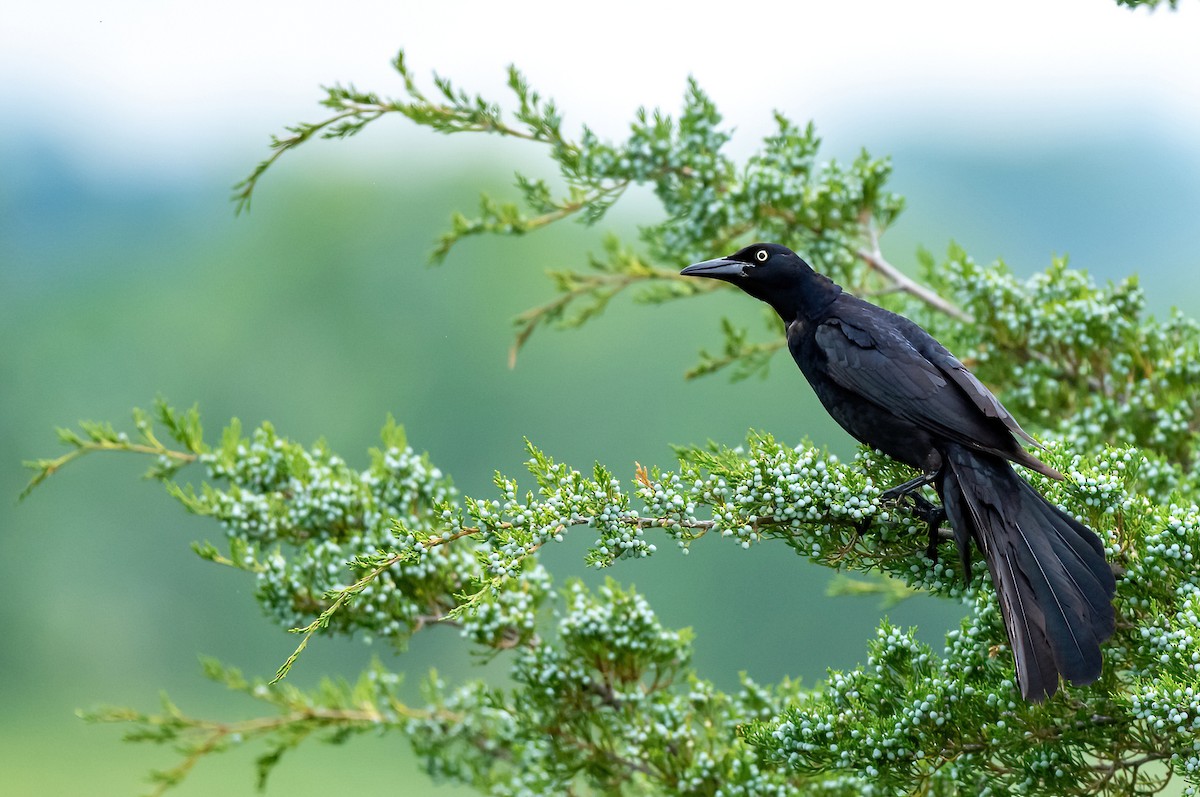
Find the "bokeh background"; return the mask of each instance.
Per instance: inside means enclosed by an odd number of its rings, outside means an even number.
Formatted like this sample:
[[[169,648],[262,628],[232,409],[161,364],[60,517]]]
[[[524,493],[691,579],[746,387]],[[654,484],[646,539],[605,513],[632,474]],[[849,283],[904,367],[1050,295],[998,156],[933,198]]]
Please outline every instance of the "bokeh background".
[[[683,380],[698,347],[716,345],[719,314],[757,324],[759,309],[729,293],[650,310],[619,299],[585,330],[536,334],[513,371],[505,365],[513,315],[551,296],[543,270],[581,264],[607,229],[627,234],[662,213],[648,194],[632,195],[597,229],[567,224],[521,239],[471,239],[435,269],[425,259],[453,210],[471,210],[481,189],[505,196],[512,171],[549,172],[535,146],[487,139],[437,136],[395,118],[346,143],[314,143],[285,158],[262,184],[251,215],[234,218],[228,189],[266,154],[267,135],[301,119],[319,119],[318,85],[341,81],[388,94],[402,89],[386,62],[402,46],[418,75],[434,71],[502,100],[506,64],[515,63],[578,124],[617,138],[639,104],[677,110],[688,74],[695,75],[737,130],[731,150],[745,155],[770,128],[772,108],[819,125],[829,157],[853,157],[861,147],[894,157],[894,185],[910,206],[882,242],[888,258],[911,271],[919,245],[938,253],[953,239],[982,261],[1002,256],[1022,275],[1044,268],[1059,253],[1104,281],[1139,272],[1153,311],[1200,314],[1200,154],[1200,8],[1186,0],[1177,13],[1124,10],[1109,0],[873,1],[673,7],[647,4],[290,2],[169,4],[125,2],[10,4],[0,11],[0,701],[0,792],[7,795],[137,794],[147,770],[174,764],[171,751],[120,743],[121,728],[84,725],[74,710],[104,703],[154,709],[161,688],[192,715],[236,719],[257,710],[200,679],[197,655],[213,655],[252,674],[270,675],[296,641],[259,617],[247,578],[197,560],[187,543],[221,536],[215,525],[187,516],[154,484],[138,480],[147,463],[117,456],[81,461],[18,505],[25,460],[58,453],[53,429],[83,419],[125,421],[159,393],[180,406],[198,402],[213,435],[231,415],[308,442],[323,437],[350,462],[362,464],[389,411],[466,493],[488,493],[493,470],[519,474],[524,436],[581,469],[598,459],[628,478],[635,462],[670,465],[670,443],[739,442],[750,427],[852,453],[849,441],[822,413],[797,372],[781,357],[766,381]],[[643,590],[668,625],[694,627],[699,674],[731,687],[740,670],[767,681],[856,665],[883,611],[874,600],[823,597],[830,575],[769,544],[746,551],[708,538],[682,558],[669,546],[649,561],[622,564],[610,574]],[[400,736],[357,739],[344,749],[311,744],[277,768],[270,794],[460,794],[462,790],[429,784]],[[326,673],[353,677],[374,654],[416,682],[433,665],[450,681],[481,674],[457,638],[435,629],[420,635],[406,655],[348,640],[317,640],[290,677],[305,684]],[[206,760],[177,794],[253,794],[253,749]],[[964,610],[951,602],[915,598],[885,613],[935,643]],[[547,555],[556,577],[582,575],[583,530]]]

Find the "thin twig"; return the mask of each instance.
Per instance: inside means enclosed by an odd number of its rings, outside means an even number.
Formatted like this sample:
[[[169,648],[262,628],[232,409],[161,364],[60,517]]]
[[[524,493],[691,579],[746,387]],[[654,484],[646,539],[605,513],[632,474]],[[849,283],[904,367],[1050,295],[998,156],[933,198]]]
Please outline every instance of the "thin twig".
[[[974,321],[970,315],[935,292],[907,276],[888,261],[883,255],[878,242],[878,237],[873,225],[867,224],[866,228],[871,247],[856,249],[854,253],[870,267],[878,272],[891,282],[894,290],[908,293],[944,313],[965,323]]]
[[[19,495],[19,499],[24,499],[40,484],[72,461],[97,451],[115,451],[154,455],[169,458],[183,464],[190,464],[198,458],[196,454],[166,448],[162,446],[157,446],[101,439],[89,441],[78,445],[70,451],[54,459],[33,461],[24,463],[27,467],[38,470]]]

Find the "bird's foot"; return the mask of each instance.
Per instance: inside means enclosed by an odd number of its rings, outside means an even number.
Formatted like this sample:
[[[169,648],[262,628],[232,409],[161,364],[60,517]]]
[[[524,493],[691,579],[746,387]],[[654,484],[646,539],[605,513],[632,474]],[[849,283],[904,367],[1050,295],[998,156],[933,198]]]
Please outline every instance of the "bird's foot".
[[[917,493],[913,493],[910,497],[914,502],[913,514],[925,522],[928,528],[928,539],[926,554],[929,559],[936,563],[938,559],[938,545],[940,541],[940,527],[947,519],[947,514],[944,506],[934,504]]]
[[[920,494],[919,490],[933,482],[935,474],[922,474],[922,475],[881,493],[880,499],[899,505],[905,498],[912,502],[912,513],[928,525],[928,544],[926,550],[927,557],[936,563],[938,558],[937,547],[940,540],[939,528],[948,519],[944,507],[933,503]]]
[[[920,494],[920,490],[934,481],[936,474],[926,473],[887,490],[880,494],[881,502],[887,502],[897,506],[907,498],[912,504],[912,513],[928,525],[928,543],[926,549],[926,556],[936,563],[938,559],[937,547],[940,540],[940,527],[948,519],[944,507],[933,503]],[[871,523],[868,518],[856,525],[856,532],[860,537],[867,531]]]
[[[898,502],[901,498],[914,495],[917,491],[933,482],[936,474],[932,473],[926,473],[887,490],[880,495],[881,501],[894,501]]]

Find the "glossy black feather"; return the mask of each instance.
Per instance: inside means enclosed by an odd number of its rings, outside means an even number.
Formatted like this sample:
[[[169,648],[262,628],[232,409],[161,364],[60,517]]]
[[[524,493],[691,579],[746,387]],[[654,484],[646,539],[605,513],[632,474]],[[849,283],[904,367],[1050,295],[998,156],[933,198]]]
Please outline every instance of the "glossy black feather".
[[[956,528],[967,528],[983,553],[999,595],[1024,698],[1039,701],[1057,690],[1059,675],[1078,686],[1094,682],[1101,673],[1100,643],[1113,632],[1112,593],[1116,584],[1093,533],[1047,502],[1003,460],[951,443],[945,447],[946,467],[940,490],[950,523]]]
[[[758,243],[725,258],[689,266],[683,274],[727,280],[774,307],[786,325],[788,349],[830,415],[857,440],[932,475],[969,575],[972,540],[983,554],[998,595],[1023,697],[1036,702],[1056,693],[1060,677],[1080,686],[1098,679],[1102,664],[1100,644],[1112,634],[1115,582],[1100,540],[1091,530],[1045,500],[1009,463],[1021,464],[1058,480],[1063,476],[1024,449],[1019,440],[1036,444],[992,393],[945,348],[913,322],[848,294],[783,246]]]

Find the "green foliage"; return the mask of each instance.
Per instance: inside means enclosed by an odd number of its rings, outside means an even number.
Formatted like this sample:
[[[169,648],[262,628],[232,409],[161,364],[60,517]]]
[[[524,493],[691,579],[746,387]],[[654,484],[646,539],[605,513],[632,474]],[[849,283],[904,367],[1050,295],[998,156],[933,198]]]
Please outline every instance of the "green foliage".
[[[54,459],[40,459],[23,463],[36,472],[19,497],[24,498],[38,485],[68,463],[88,454],[100,451],[118,451],[154,455],[156,459],[145,474],[148,479],[167,479],[205,450],[197,407],[182,413],[176,411],[160,398],[155,404],[156,418],[174,441],[184,447],[183,451],[169,449],[155,434],[151,414],[139,409],[134,410],[134,424],[139,442],[132,441],[127,433],[117,432],[110,423],[80,422],[78,431],[62,428],[57,430],[58,439],[72,450]]]
[[[438,709],[465,719],[449,723],[435,716],[409,723],[415,746],[435,775],[467,782],[495,794],[556,794],[593,790],[605,793],[635,792],[666,787],[671,793],[706,793],[722,787],[741,794],[728,774],[742,765],[748,775],[753,763],[747,748],[737,742],[733,717],[752,716],[762,703],[777,705],[777,693],[752,687],[736,696],[726,696],[688,674],[689,634],[662,628],[642,597],[610,583],[594,595],[576,581],[565,589],[566,606],[558,622],[554,644],[541,644],[520,650],[512,667],[513,689],[496,689],[477,682],[447,694],[441,682],[431,682],[427,693]],[[782,794],[789,779],[785,772],[761,781]]]
[[[310,734],[345,735],[374,726],[408,733],[431,773],[496,794],[543,794],[576,790],[743,794],[786,793],[801,788],[828,795],[981,789],[985,775],[993,794],[1053,788],[1055,794],[1092,793],[1133,783],[1146,760],[1166,760],[1191,748],[1195,674],[1193,550],[1200,542],[1200,511],[1152,502],[1141,490],[1149,461],[1130,449],[1111,448],[1097,460],[1070,455],[1056,442],[1045,456],[1069,481],[1038,486],[1105,534],[1110,556],[1126,570],[1117,605],[1123,623],[1106,649],[1106,673],[1098,684],[1035,707],[1016,696],[1000,613],[980,563],[968,584],[953,555],[932,563],[923,555],[925,528],[902,508],[880,503],[881,490],[907,475],[902,467],[866,451],[848,464],[808,446],[793,447],[753,434],[744,449],[681,448],[677,470],[635,471],[630,490],[599,465],[587,476],[529,446],[528,470],[537,490],[521,493],[516,480],[497,475],[498,498],[458,500],[426,458],[414,454],[390,420],[370,468],[356,472],[320,446],[305,450],[262,426],[246,440],[232,423],[219,446],[200,457],[211,479],[198,491],[166,486],[191,511],[221,517],[229,543],[229,555],[205,557],[241,567],[257,580],[256,600],[285,627],[317,617],[322,628],[404,641],[430,623],[456,624],[481,654],[507,657],[514,686],[502,689],[477,680],[451,689],[434,677],[424,707],[407,708],[389,690],[395,678],[376,667],[357,688],[362,697],[348,709],[345,688],[324,687],[310,694],[224,676],[217,680],[271,705],[280,716],[231,725],[191,719],[169,705],[161,716],[111,710],[96,718],[134,723],[133,739],[176,743],[185,762],[158,777],[164,786],[176,782],[204,753],[224,749],[232,738],[264,738],[263,773]],[[912,588],[965,599],[973,610],[939,654],[885,623],[864,666],[806,691],[789,681],[769,690],[746,682],[738,695],[723,694],[689,667],[688,633],[663,629],[643,599],[611,583],[595,596],[576,583],[561,591],[567,602],[553,635],[541,635],[551,579],[537,562],[536,551],[581,526],[596,534],[588,559],[598,567],[655,554],[651,533],[686,548],[711,532],[742,547],[779,541],[814,561],[840,568],[888,574]],[[1186,476],[1165,464],[1154,472],[1162,488],[1178,491]],[[388,534],[381,506],[402,519]],[[311,522],[313,507],[322,507],[325,526]]]
[[[385,115],[398,114],[440,133],[485,132],[541,144],[558,167],[562,189],[517,173],[515,180],[520,203],[482,197],[476,217],[456,215],[434,251],[433,259],[440,262],[462,238],[485,233],[522,235],[569,216],[592,225],[633,185],[647,185],[664,207],[665,220],[640,227],[637,248],[609,237],[600,254],[590,257],[586,270],[550,271],[557,297],[518,316],[514,355],[537,327],[550,323],[573,327],[602,311],[613,295],[637,286],[636,300],[654,304],[726,287],[682,278],[678,269],[695,260],[755,240],[773,240],[804,252],[813,265],[859,293],[900,291],[961,318],[962,314],[942,298],[902,274],[881,255],[877,240],[903,209],[903,199],[886,188],[891,162],[863,152],[849,164],[818,160],[820,140],[812,123],[802,126],[776,112],[776,129],[743,164],[722,151],[730,137],[714,104],[693,79],[689,81],[679,116],[639,108],[625,141],[605,141],[585,125],[575,139],[566,134],[556,105],[532,90],[518,70],[510,66],[508,83],[517,107],[506,115],[498,104],[456,88],[448,79],[434,76],[437,98],[422,93],[401,52],[392,63],[406,85],[406,99],[391,99],[341,86],[328,87],[322,104],[337,112],[326,119],[289,128],[290,137],[272,139],[273,154],[235,189],[239,208],[246,208],[259,180],[281,155],[318,135],[327,138],[345,138]],[[744,333],[726,325],[726,358],[706,357],[693,374],[709,373],[773,349],[772,343],[748,344]]]
[[[546,144],[566,188],[517,176],[522,206],[485,199],[477,219],[457,218],[439,252],[471,233],[520,234],[571,215],[593,224],[631,184],[649,184],[667,211],[667,220],[641,229],[639,251],[611,238],[586,272],[556,271],[557,298],[519,318],[518,346],[543,322],[582,324],[620,290],[638,284],[648,303],[690,296],[707,289],[676,280],[676,266],[753,238],[771,238],[804,250],[818,266],[860,292],[899,291],[893,301],[951,345],[1047,443],[1046,461],[1068,476],[1062,483],[1031,476],[1047,497],[1098,530],[1119,573],[1116,634],[1104,647],[1104,676],[1089,688],[1066,688],[1041,705],[1019,700],[999,609],[981,561],[965,574],[957,555],[927,559],[925,524],[881,494],[913,473],[869,450],[846,463],[806,443],[795,447],[753,432],[743,447],[681,447],[676,467],[617,474],[599,464],[577,471],[528,443],[527,482],[497,473],[494,496],[462,496],[390,418],[366,468],[355,469],[323,444],[304,447],[264,424],[246,434],[235,419],[214,444],[205,442],[197,410],[179,412],[160,401],[154,414],[134,411],[134,439],[105,423],[59,432],[68,454],[35,462],[31,488],[71,460],[98,450],[151,455],[150,472],[187,511],[218,520],[226,539],[193,546],[202,559],[242,570],[262,611],[303,640],[270,682],[206,661],[208,677],[264,705],[268,717],[229,724],[193,718],[166,700],[159,714],[103,709],[89,719],[129,723],[131,740],[172,744],[181,764],[154,776],[159,791],[177,784],[202,757],[251,740],[260,744],[259,785],[285,754],[312,736],[340,744],[361,731],[394,731],[408,737],[431,775],[497,795],[585,793],[732,795],[1053,794],[1148,793],[1173,776],[1200,790],[1197,589],[1192,572],[1200,538],[1197,486],[1200,326],[1182,317],[1147,319],[1136,281],[1100,287],[1062,262],[1023,282],[999,264],[981,268],[955,246],[941,263],[924,258],[924,287],[893,270],[877,241],[903,205],[885,186],[888,164],[865,154],[848,165],[818,163],[814,129],[777,116],[777,131],[742,165],[727,159],[717,109],[692,81],[679,117],[640,111],[625,142],[603,142],[585,127],[578,139],[565,138],[557,110],[510,71],[517,108],[511,114],[436,77],[437,101],[425,97],[399,56],[408,99],[400,102],[338,86],[328,90],[329,120],[297,127],[241,187],[243,203],[278,155],[315,136],[347,137],[390,112],[441,132],[492,132]],[[790,681],[767,687],[743,678],[739,691],[723,692],[691,667],[689,631],[664,628],[642,596],[611,581],[594,593],[574,581],[556,588],[538,556],[577,529],[589,530],[588,563],[599,568],[652,557],[665,542],[685,553],[705,537],[729,539],[737,548],[779,544],[826,567],[889,578],[886,596],[919,590],[964,601],[971,612],[938,650],[885,622],[869,645],[866,663],[806,689]],[[389,641],[399,649],[431,624],[456,627],[474,653],[508,668],[503,686],[479,679],[452,685],[432,674],[419,707],[401,701],[398,675],[376,663],[353,684],[333,680],[306,691],[281,682],[315,634],[333,632]],[[696,372],[762,373],[776,347],[726,322],[722,353],[704,355]],[[177,481],[186,465],[204,469],[198,487]]]
[[[1133,8],[1143,6],[1153,10],[1165,2],[1168,7],[1172,10],[1178,9],[1178,0],[1116,0],[1118,5]]]
[[[312,693],[292,687],[244,677],[241,672],[212,659],[201,659],[206,678],[273,708],[275,716],[238,722],[218,723],[189,716],[164,695],[161,699],[161,714],[148,714],[124,708],[103,708],[79,713],[84,720],[95,723],[119,723],[132,727],[125,732],[124,740],[169,745],[181,755],[181,762],[170,769],[153,771],[149,777],[154,786],[151,794],[159,795],[182,782],[194,766],[205,756],[261,740],[268,749],[256,759],[257,787],[264,790],[270,774],[286,753],[312,737],[333,744],[343,744],[355,735],[398,729],[406,719],[426,716],[405,706],[396,694],[401,682],[397,674],[386,671],[376,661],[353,685],[342,680],[324,679]]]
[[[1177,465],[1191,475],[1200,463],[1200,407],[1196,400],[1196,385],[1200,383],[1200,324],[1175,311],[1165,320],[1144,317],[1145,300],[1136,276],[1099,288],[1085,272],[1068,268],[1065,259],[1056,259],[1047,270],[1020,281],[1001,261],[983,268],[957,246],[951,246],[947,258],[938,264],[926,252],[922,257],[925,279],[972,314],[974,324],[954,324],[926,312],[922,322],[948,343],[986,383],[1002,391],[1006,406],[1024,422],[1055,431],[1074,451],[1096,450],[1106,444],[1135,446],[1155,460]],[[1152,480],[1148,487],[1166,495]]]

